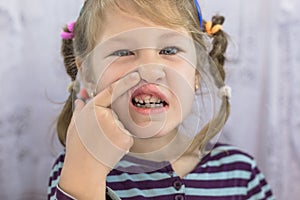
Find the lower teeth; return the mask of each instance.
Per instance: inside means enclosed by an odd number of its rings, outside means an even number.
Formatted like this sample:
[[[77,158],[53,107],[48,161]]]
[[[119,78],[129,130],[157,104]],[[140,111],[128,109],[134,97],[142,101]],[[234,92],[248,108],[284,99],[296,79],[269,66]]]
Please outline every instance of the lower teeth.
[[[140,104],[136,104],[137,107],[144,108],[162,108],[163,107],[163,103],[159,103],[161,104],[146,104],[144,105]]]

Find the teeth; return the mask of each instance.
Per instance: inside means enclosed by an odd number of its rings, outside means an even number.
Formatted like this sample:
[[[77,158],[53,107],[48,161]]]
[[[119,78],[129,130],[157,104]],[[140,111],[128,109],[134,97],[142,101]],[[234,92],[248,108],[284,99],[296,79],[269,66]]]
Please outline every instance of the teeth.
[[[143,97],[145,98],[143,99],[140,97],[136,97],[133,99],[133,103],[138,107],[145,108],[159,108],[164,107],[164,101],[154,96],[150,96],[148,95]]]
[[[144,108],[162,108],[163,106],[163,104],[148,104],[142,105],[138,103],[139,104],[136,104],[137,107]]]
[[[162,101],[162,100],[156,97],[153,97],[147,96],[143,99],[136,97],[134,99],[135,102],[143,104],[146,103],[144,104],[155,103],[161,103]]]
[[[156,103],[158,100],[158,98],[153,96],[152,98],[151,96],[150,102],[152,103]]]
[[[151,96],[147,95],[144,100],[150,100]]]

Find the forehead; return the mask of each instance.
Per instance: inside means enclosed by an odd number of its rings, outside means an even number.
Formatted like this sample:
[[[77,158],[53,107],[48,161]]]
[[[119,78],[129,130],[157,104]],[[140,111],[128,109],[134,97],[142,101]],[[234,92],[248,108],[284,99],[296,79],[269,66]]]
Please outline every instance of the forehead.
[[[98,42],[104,41],[111,37],[127,31],[142,28],[148,28],[171,29],[183,35],[189,36],[190,35],[186,29],[181,25],[175,25],[174,21],[178,20],[180,18],[179,13],[173,10],[171,15],[177,15],[172,17],[170,16],[167,20],[162,17],[157,22],[156,18],[161,15],[158,10],[156,13],[156,17],[147,12],[152,12],[148,10],[144,11],[142,7],[137,8],[130,3],[123,3],[118,6],[124,6],[121,8],[114,6],[110,6],[105,9],[104,14],[102,21],[102,29],[99,33],[97,39],[98,37]],[[119,1],[122,2],[132,2],[130,1]],[[164,7],[164,4],[160,5]],[[163,10],[163,8],[160,9]]]
[[[114,35],[104,35],[103,39],[97,44],[108,47],[120,46],[125,45],[130,49],[153,48],[158,48],[162,46],[169,45],[183,46],[189,45],[189,46],[193,44],[193,39],[187,33],[183,33],[172,29],[157,27],[142,27],[124,30]]]

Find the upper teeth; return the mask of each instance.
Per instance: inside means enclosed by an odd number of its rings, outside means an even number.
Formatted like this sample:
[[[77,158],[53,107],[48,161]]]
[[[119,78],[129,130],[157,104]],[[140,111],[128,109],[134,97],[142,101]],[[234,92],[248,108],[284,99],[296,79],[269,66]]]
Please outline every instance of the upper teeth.
[[[149,95],[142,97],[138,96],[133,99],[134,106],[135,104],[137,107],[150,108],[163,107],[165,103],[165,102],[157,97],[153,96],[150,96]]]
[[[154,96],[150,97],[152,96],[145,96],[144,99],[143,99],[139,97],[135,97],[134,99],[135,103],[146,104],[157,103],[161,103],[162,101],[162,100]]]

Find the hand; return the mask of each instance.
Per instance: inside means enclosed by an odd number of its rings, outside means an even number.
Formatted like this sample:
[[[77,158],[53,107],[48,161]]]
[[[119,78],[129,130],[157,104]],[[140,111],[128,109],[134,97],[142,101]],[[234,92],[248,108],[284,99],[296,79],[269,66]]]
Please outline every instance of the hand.
[[[130,133],[125,129],[117,118],[113,111],[109,108],[116,99],[138,83],[140,80],[138,73],[132,73],[117,81],[102,91],[92,100],[85,105],[82,100],[76,100],[75,107],[72,120],[69,126],[66,143],[66,154],[59,184],[62,189],[68,193],[79,199],[95,199],[105,196],[105,188],[106,176],[114,166],[129,150],[133,144],[133,139]]]

